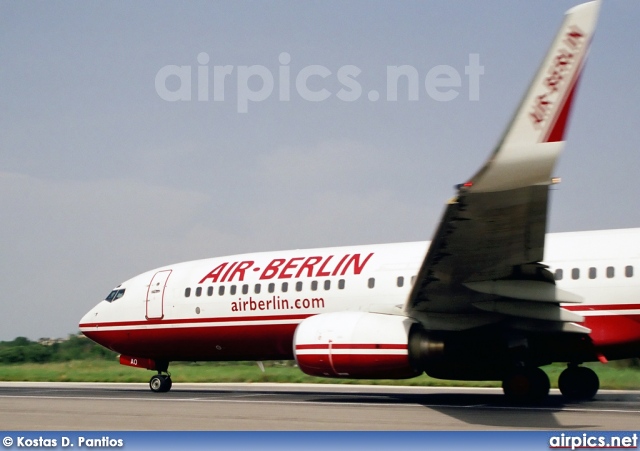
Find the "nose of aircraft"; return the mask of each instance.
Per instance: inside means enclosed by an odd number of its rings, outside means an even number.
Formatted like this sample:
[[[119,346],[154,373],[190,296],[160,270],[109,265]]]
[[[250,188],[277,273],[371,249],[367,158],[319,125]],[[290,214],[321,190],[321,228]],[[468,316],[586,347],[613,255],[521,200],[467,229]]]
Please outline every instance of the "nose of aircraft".
[[[97,343],[110,349],[110,342],[104,334],[101,334],[101,324],[99,324],[105,320],[101,316],[101,312],[104,313],[105,301],[102,301],[95,306],[90,310],[80,319],[79,324],[80,332],[88,338]]]
[[[99,319],[99,309],[101,302],[95,306],[90,310],[80,319],[79,324],[79,328],[82,333],[86,335],[86,331],[90,330],[90,328],[94,328]]]

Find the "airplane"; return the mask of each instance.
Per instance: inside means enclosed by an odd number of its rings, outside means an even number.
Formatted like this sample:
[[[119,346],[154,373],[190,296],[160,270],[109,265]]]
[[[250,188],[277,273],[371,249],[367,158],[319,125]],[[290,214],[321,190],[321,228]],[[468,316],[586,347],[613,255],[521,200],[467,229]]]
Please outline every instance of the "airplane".
[[[470,179],[456,187],[456,196],[449,201],[431,241],[253,253],[192,261],[156,268],[121,283],[79,321],[80,331],[92,340],[120,354],[121,364],[155,371],[148,384],[153,392],[167,392],[172,386],[168,363],[178,361],[294,360],[306,375],[338,378],[395,379],[415,377],[424,373],[440,379],[501,381],[505,396],[516,402],[538,402],[548,395],[551,381],[540,367],[557,361],[568,364],[557,381],[562,394],[573,401],[594,398],[600,386],[597,373],[581,364],[640,356],[640,253],[640,228],[547,234],[547,215],[553,168],[562,149],[571,106],[594,31],[600,4],[598,0],[571,8],[512,120],[487,162]]]

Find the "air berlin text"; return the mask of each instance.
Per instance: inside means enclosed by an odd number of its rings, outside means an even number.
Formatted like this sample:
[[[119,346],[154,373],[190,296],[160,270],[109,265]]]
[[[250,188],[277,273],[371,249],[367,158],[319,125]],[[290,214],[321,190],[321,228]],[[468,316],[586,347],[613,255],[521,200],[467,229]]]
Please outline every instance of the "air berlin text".
[[[236,281],[244,281],[247,270],[260,273],[259,280],[282,279],[305,277],[316,277],[343,276],[349,273],[359,275],[367,263],[374,254],[371,253],[365,256],[358,254],[348,254],[340,256],[331,255],[327,256],[296,257],[288,259],[280,258],[273,259],[263,268],[256,266],[254,261],[224,262],[217,266],[198,282],[202,284],[208,280],[212,283],[216,283]]]
[[[549,118],[555,103],[564,100],[558,98],[561,92],[560,88],[571,81],[566,78],[575,65],[579,63],[579,59],[587,41],[587,37],[583,31],[578,27],[574,25],[569,28],[565,35],[565,39],[561,42],[565,45],[559,49],[556,55],[551,62],[551,66],[548,70],[548,75],[543,79],[544,93],[536,97],[535,102],[529,116],[533,122],[535,129],[541,129],[546,120]]]
[[[307,309],[320,309],[324,308],[325,304],[324,298],[299,298],[294,300],[284,299],[279,296],[274,296],[270,299],[266,299],[254,300],[251,296],[247,301],[239,297],[238,301],[231,302],[231,310],[234,312],[258,311],[279,310],[287,310],[294,309],[298,310]]]

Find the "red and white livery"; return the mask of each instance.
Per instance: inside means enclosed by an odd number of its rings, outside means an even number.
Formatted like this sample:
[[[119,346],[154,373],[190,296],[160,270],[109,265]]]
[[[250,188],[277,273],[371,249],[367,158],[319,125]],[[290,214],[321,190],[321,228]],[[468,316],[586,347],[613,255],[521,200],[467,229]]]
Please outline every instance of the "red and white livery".
[[[447,204],[432,241],[245,254],[187,262],[155,269],[122,283],[80,320],[80,330],[89,338],[121,354],[120,363],[158,371],[150,380],[151,390],[162,392],[172,388],[168,368],[171,361],[205,361],[295,359],[303,372],[318,376],[344,378],[409,378],[425,372],[433,377],[463,380],[501,380],[506,395],[521,402],[541,399],[548,393],[550,382],[540,366],[558,361],[569,364],[558,380],[561,392],[572,399],[589,399],[597,393],[599,382],[595,372],[579,364],[640,356],[640,229],[546,234],[549,186],[553,183],[552,171],[563,146],[568,117],[595,27],[600,2],[590,2],[571,9],[507,130],[487,162],[472,178],[458,186],[456,195]]]

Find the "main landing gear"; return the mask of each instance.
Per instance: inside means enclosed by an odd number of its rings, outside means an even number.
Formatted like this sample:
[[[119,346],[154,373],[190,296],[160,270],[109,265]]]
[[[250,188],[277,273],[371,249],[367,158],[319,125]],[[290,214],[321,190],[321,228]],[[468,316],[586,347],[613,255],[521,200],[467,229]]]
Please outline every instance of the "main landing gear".
[[[580,367],[575,364],[570,364],[561,374],[558,381],[558,386],[562,394],[567,398],[574,401],[586,400],[593,399],[599,388],[599,379],[596,373],[588,367]]]
[[[548,395],[550,387],[549,378],[541,368],[524,366],[513,369],[503,380],[502,385],[504,393],[511,402],[520,403],[536,403],[541,401]],[[558,386],[562,394],[568,399],[574,401],[579,401],[593,399],[599,388],[599,379],[595,372],[589,368],[580,367],[575,364],[570,364],[561,374],[558,381]]]
[[[513,370],[503,379],[502,386],[504,393],[511,402],[520,403],[536,403],[541,401],[548,395],[550,387],[550,382],[548,377],[544,371],[537,367],[532,367],[524,366]]]

